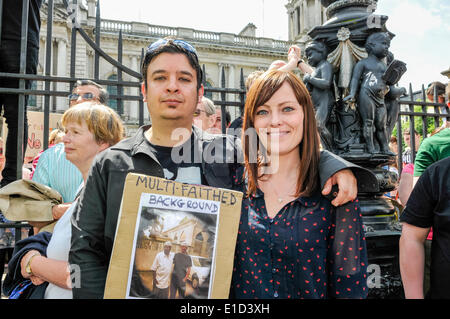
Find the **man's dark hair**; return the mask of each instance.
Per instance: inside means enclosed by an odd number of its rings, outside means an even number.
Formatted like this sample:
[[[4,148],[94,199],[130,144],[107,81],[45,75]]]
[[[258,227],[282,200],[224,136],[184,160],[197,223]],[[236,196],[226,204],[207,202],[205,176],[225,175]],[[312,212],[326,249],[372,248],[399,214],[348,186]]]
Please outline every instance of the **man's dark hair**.
[[[143,59],[141,67],[141,72],[145,85],[147,85],[147,73],[148,67],[152,60],[152,59],[162,53],[180,53],[186,55],[187,58],[192,68],[196,71],[197,79],[197,89],[200,89],[202,82],[202,72],[196,53],[192,52],[173,42],[174,39],[168,39],[167,43],[163,44],[154,50],[151,51],[147,50]]]
[[[99,94],[99,102],[102,104],[107,104],[109,97],[109,95],[107,91],[104,87],[97,83],[91,80],[86,80],[82,79],[84,80],[77,80],[74,86],[72,91],[74,91],[77,87],[82,86],[90,85],[94,86],[98,88],[100,93]]]

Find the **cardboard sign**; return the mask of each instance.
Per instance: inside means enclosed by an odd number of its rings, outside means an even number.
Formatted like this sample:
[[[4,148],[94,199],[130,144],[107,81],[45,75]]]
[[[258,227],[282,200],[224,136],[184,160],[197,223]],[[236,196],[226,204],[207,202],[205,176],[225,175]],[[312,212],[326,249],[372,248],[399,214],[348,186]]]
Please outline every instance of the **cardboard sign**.
[[[24,163],[27,163],[33,160],[36,155],[43,149],[44,141],[43,142],[44,132],[44,112],[27,111],[28,127],[28,140]],[[60,125],[62,114],[54,113],[50,113],[49,122],[49,134],[52,130],[62,126]],[[2,153],[4,156],[6,149],[6,139],[8,131],[6,122],[3,117],[2,144],[3,149]]]
[[[126,179],[113,250],[108,272],[104,298],[228,298],[243,193],[229,190],[197,185],[186,184],[156,177],[129,173]]]

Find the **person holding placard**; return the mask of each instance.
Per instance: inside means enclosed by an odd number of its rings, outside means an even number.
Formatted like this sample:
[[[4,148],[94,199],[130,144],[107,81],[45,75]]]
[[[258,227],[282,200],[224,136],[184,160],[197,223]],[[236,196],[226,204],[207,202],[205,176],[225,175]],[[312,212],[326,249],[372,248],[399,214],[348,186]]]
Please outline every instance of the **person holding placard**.
[[[232,189],[234,184],[233,173],[243,162],[239,139],[232,135],[209,134],[192,125],[196,106],[203,96],[202,73],[195,48],[187,41],[176,39],[160,39],[147,47],[141,70],[143,76],[142,91],[153,124],[140,128],[134,136],[122,141],[97,157],[93,164],[85,186],[72,218],[72,243],[69,258],[70,263],[79,265],[81,273],[81,282],[80,287],[73,289],[74,298],[103,298],[107,274],[116,232],[125,179],[130,172],[159,177],[190,184],[198,184],[221,188]],[[325,151],[320,157],[321,165],[320,170],[322,179],[327,182],[324,188],[324,193],[330,193],[333,184],[339,184],[339,191],[332,204],[339,205],[355,198],[357,193],[356,179],[348,168],[359,168]]]

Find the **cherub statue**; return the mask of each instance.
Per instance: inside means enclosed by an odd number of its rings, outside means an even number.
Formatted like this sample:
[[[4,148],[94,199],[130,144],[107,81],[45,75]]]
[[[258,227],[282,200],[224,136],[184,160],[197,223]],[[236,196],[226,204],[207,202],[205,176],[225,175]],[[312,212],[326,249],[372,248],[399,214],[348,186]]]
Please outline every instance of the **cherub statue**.
[[[387,114],[387,110],[385,102],[385,96],[389,91],[389,87],[383,78],[387,68],[386,64],[382,60],[387,56],[390,43],[390,37],[388,33],[384,32],[378,32],[370,35],[367,39],[365,47],[368,54],[368,57],[359,61],[355,66],[353,70],[350,86],[350,92],[348,96],[344,98],[343,102],[355,102],[355,98],[358,91],[358,109],[361,117],[363,128],[362,132],[366,143],[367,151],[372,154],[376,153],[374,145],[374,136],[380,147],[380,153],[393,156],[395,154],[390,151],[388,144],[388,137],[386,128]]]
[[[327,60],[327,48],[324,43],[317,41],[313,41],[305,47],[305,54],[308,60],[308,63],[315,68],[311,74],[307,73],[304,77],[303,80],[311,94],[312,99],[315,109],[316,120],[318,129],[322,142],[323,147],[329,150],[333,150],[333,138],[326,125],[329,119],[335,99],[332,88],[333,82],[333,67]]]
[[[398,81],[402,75],[399,75],[394,83],[389,83],[389,80],[386,81],[390,88],[390,89],[385,98],[385,100],[387,111],[387,122],[386,126],[388,139],[391,135],[397,120],[400,109],[399,100],[400,96],[406,94],[406,89],[403,87],[399,87],[395,85]],[[393,63],[400,62],[394,59],[394,55],[390,51],[387,56],[387,64],[389,67]],[[406,65],[404,68],[403,72],[406,71]]]

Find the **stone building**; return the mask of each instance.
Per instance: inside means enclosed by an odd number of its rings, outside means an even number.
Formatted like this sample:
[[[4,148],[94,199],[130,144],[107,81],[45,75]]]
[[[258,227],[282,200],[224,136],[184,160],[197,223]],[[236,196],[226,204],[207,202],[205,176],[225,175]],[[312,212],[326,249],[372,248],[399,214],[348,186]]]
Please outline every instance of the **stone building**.
[[[314,27],[320,25],[327,21],[326,10],[322,5],[320,0],[289,0],[286,6],[288,18],[289,38],[288,36],[289,41],[296,41],[302,48],[311,38],[306,34]]]
[[[205,66],[206,86],[215,87],[222,87],[222,70],[225,70],[225,88],[240,88],[240,74],[242,68],[245,79],[253,70],[266,69],[273,60],[281,59],[286,60],[289,47],[293,42],[257,37],[255,35],[256,26],[250,23],[238,34],[204,31],[180,27],[177,28],[138,22],[129,22],[101,19],[100,26],[100,48],[114,59],[118,60],[119,31],[122,31],[122,44],[123,48],[122,59],[123,65],[139,73],[142,49],[158,38],[169,36],[185,39],[194,45],[198,52],[200,64]],[[52,57],[51,74],[55,76],[69,77],[71,73],[77,78],[95,79],[94,68],[95,51],[77,32],[75,67],[71,66],[71,46],[72,20],[61,0],[55,0],[53,20],[52,45]],[[84,5],[80,0],[76,14],[76,20],[91,39],[95,39],[96,12],[97,4],[95,0],[87,0]],[[42,23],[38,74],[43,74],[45,70],[47,29],[47,5],[45,2],[41,9],[41,17]],[[105,80],[117,80],[117,68],[104,59],[100,57],[98,79]],[[123,117],[128,124],[137,123],[138,115],[138,101],[125,100],[123,104]],[[68,107],[68,101],[66,97],[52,97],[50,109],[53,112],[63,112]],[[52,83],[52,90],[69,93],[69,83]],[[29,103],[38,111],[42,108],[44,97],[38,96]],[[123,87],[123,95],[139,95],[139,88],[135,87]],[[135,81],[139,80],[123,72],[123,81]],[[234,101],[239,99],[239,95],[227,94],[227,101]],[[117,86],[110,85],[107,90],[112,94],[116,94]],[[206,93],[215,100],[220,100],[219,93],[210,93]],[[230,113],[233,119],[238,113],[237,108],[232,108]],[[38,90],[43,89],[43,82],[38,81],[35,85]],[[116,101],[110,100],[111,107],[116,107]],[[144,118],[148,118],[146,107],[144,107]]]

